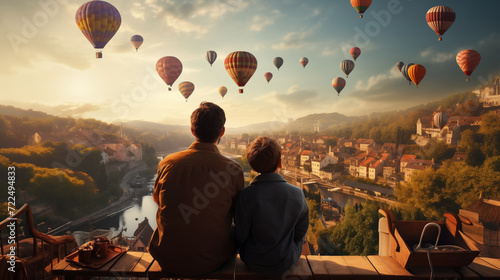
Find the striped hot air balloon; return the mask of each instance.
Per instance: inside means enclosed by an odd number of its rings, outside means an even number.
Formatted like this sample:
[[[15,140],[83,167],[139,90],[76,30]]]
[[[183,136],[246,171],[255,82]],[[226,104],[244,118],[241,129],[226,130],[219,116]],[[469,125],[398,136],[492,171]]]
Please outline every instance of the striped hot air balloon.
[[[361,54],[361,50],[357,47],[352,47],[354,48],[351,48],[349,52],[353,59],[356,61],[356,60],[359,56]]]
[[[372,0],[351,0],[351,4],[356,10],[360,15],[360,19],[361,18],[363,17],[363,13],[368,9],[372,2]]]
[[[178,87],[180,92],[184,97],[187,103],[187,100],[193,92],[195,88],[194,84],[193,83],[188,81],[183,81],[185,82],[181,82]]]
[[[438,36],[442,36],[451,26],[454,23],[456,15],[452,8],[445,6],[436,6],[430,9],[429,9],[426,15],[426,20],[429,26],[435,31]],[[443,37],[439,37],[438,40],[441,41]]]
[[[438,128],[438,129],[442,129],[445,125],[447,122],[448,118],[447,114],[441,111],[434,114],[434,115],[433,119],[434,123]]]
[[[345,73],[347,78],[349,77],[347,76],[351,73],[355,66],[354,62],[351,60],[343,60],[340,65],[341,70]]]
[[[341,91],[342,91],[346,84],[346,82],[343,78],[339,77],[337,77],[332,80],[332,84],[333,88],[337,91],[339,97]]]
[[[118,30],[121,24],[121,17],[119,11],[112,5],[104,1],[95,0],[87,2],[80,6],[76,13],[75,19],[77,25],[84,35],[87,38],[94,48],[98,50],[96,53],[96,58],[102,58],[102,50]]]
[[[243,93],[243,88],[250,79],[254,73],[257,67],[257,61],[255,57],[251,53],[243,51],[237,51],[229,54],[226,58],[224,62],[225,68],[228,73],[235,82],[240,88],[238,93]]]
[[[419,84],[424,77],[426,73],[426,70],[424,66],[419,64],[417,64],[410,66],[408,69],[408,75],[415,84],[417,88]]]
[[[273,59],[273,63],[278,70],[279,72],[279,69],[283,64],[284,61],[283,60],[281,57],[276,57]]]
[[[175,81],[180,75],[182,71],[183,67],[181,61],[175,57],[171,56],[165,56],[158,60],[156,64],[156,70],[159,75],[169,87],[168,86],[168,90],[171,91],[171,87]]]
[[[300,63],[303,67],[304,68],[305,68],[309,61],[307,57],[303,57],[300,59]]]
[[[408,68],[415,64],[413,63],[407,63],[409,64],[405,64],[401,69],[401,72],[404,77],[408,80],[408,85],[411,85],[411,81],[412,81],[408,74]]]
[[[136,52],[137,52],[139,47],[142,45],[143,41],[143,37],[140,35],[133,35],[131,38],[131,42],[134,47],[136,48]]]
[[[207,61],[211,64],[209,65],[212,66],[212,65],[215,61],[217,57],[217,53],[214,51],[210,50],[206,52],[206,56],[205,56]]]
[[[218,91],[221,96],[222,96],[223,99],[226,94],[227,92],[227,87],[223,86],[219,87]]]
[[[470,79],[470,76],[474,70],[478,65],[480,62],[481,58],[480,54],[476,51],[471,49],[467,49],[458,53],[456,59],[458,65],[467,77],[467,81],[471,80]]]
[[[273,75],[271,72],[266,72],[264,75],[265,78],[268,83],[270,83],[268,82],[272,79]]]

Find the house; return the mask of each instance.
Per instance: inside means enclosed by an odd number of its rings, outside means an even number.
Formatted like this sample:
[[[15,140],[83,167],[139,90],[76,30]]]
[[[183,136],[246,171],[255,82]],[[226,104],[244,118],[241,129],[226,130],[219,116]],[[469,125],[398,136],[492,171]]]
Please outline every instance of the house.
[[[373,180],[375,180],[377,176],[379,176],[383,174],[383,162],[379,160],[377,160],[371,164],[368,169],[368,177]]]
[[[387,179],[399,173],[399,160],[396,158],[389,160],[384,162],[383,171],[383,176],[386,180]]]
[[[416,155],[414,155],[406,154],[402,156],[400,160],[400,172],[404,172],[404,169],[411,159],[416,159]]]
[[[301,151],[300,147],[294,147],[287,151],[285,159],[285,166],[288,167],[294,168],[298,168],[300,167],[301,157]]]
[[[147,217],[145,217],[144,221],[140,222],[137,229],[134,233],[134,241],[131,245],[131,251],[147,252],[147,247],[152,236],[154,231],[150,225]]]
[[[239,141],[237,147],[237,149],[242,150],[246,150],[247,146],[247,142],[243,141]]]
[[[482,88],[477,90],[473,90],[472,92],[475,93],[479,100],[480,104],[485,108],[491,107],[500,106],[500,76],[497,76],[495,79],[486,86]]]
[[[406,165],[404,169],[404,181],[409,182],[411,178],[412,174],[413,174],[417,171],[420,171],[425,169],[429,167],[433,167],[435,163],[431,160],[413,159],[411,159]]]
[[[311,162],[312,173],[317,176],[320,177],[321,169],[322,169],[330,164],[336,164],[338,160],[336,160],[328,154],[319,154],[315,156],[314,156]]]
[[[369,148],[373,148],[375,145],[375,141],[372,139],[360,139],[359,142],[359,150],[361,151],[368,152]]]
[[[314,152],[310,150],[303,150],[300,156],[300,166],[303,166],[307,160],[309,160],[314,156]]]
[[[466,153],[464,152],[455,152],[455,153],[451,159],[453,161],[459,162],[461,161],[465,161],[466,159]]]
[[[375,159],[372,157],[368,157],[362,161],[359,165],[358,170],[358,177],[365,178],[369,177],[368,176],[369,168],[371,165],[371,164],[375,162]]]

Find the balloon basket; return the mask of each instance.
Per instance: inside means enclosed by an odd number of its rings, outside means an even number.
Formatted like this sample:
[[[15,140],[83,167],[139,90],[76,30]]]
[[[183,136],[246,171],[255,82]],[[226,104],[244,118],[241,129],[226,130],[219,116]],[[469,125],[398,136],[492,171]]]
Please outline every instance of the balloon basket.
[[[98,59],[102,58],[102,52],[96,52],[96,58]]]
[[[171,91],[171,88],[169,86],[168,91]]]
[[[363,15],[361,13],[360,18],[363,18]]]
[[[442,41],[442,37],[440,37],[439,36],[438,41]]]
[[[243,94],[243,89],[239,89],[239,93],[242,94]]]

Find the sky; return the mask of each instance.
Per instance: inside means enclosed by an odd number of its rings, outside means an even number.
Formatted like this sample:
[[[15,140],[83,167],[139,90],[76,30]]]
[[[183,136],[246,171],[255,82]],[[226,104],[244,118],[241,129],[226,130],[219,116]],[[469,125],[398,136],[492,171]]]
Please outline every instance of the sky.
[[[287,121],[311,114],[336,112],[349,116],[356,116],[379,112],[399,110],[430,102],[456,93],[470,91],[481,87],[500,73],[500,18],[498,14],[500,1],[445,0],[375,0],[361,19],[348,0],[118,0],[107,1],[119,10],[122,20],[120,28],[104,49],[102,59],[95,59],[95,50],[75,24],[75,11],[87,1],[73,0],[2,0],[0,4],[0,50],[0,82],[2,86],[0,104],[42,111],[53,115],[96,119],[108,122],[121,122],[136,120],[188,125],[191,112],[203,101],[215,102],[225,110],[228,128],[269,121]],[[256,57],[259,66],[241,94],[224,67],[224,58],[233,51],[248,51]],[[449,5],[456,13],[456,20],[440,41],[425,19],[426,12],[435,5]],[[174,56],[181,60],[184,69],[170,92],[155,70],[156,61],[165,56]],[[342,60],[351,58],[348,52],[354,45],[362,49],[353,71],[346,80],[347,84],[339,96],[332,86],[332,78],[345,76],[339,67]],[[395,65],[399,61],[423,64],[427,72],[419,87],[409,86]],[[468,81],[456,62],[456,54],[463,49],[474,49],[481,54],[482,60]],[[195,90],[186,103],[177,87],[183,80],[195,83]],[[137,53],[129,40],[134,34],[144,36],[144,42]],[[212,67],[205,59],[205,52],[215,50],[218,56]],[[283,57],[284,64],[278,71],[273,64],[273,57]],[[220,86],[226,86],[229,92],[223,99],[217,91]],[[299,64],[300,57],[307,57],[310,63],[304,68]],[[266,71],[274,76],[268,84],[264,78]]]

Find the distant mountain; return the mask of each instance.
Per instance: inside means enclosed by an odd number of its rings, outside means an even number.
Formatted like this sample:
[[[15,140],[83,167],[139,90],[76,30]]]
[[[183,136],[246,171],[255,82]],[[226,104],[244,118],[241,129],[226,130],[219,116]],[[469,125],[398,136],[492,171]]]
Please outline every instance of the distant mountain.
[[[337,113],[323,113],[319,114],[314,114],[308,115],[304,117],[299,118],[294,121],[287,124],[284,128],[290,131],[314,131],[316,127],[321,131],[332,128],[348,125],[356,121],[360,120],[360,117],[354,116],[347,116]]]
[[[245,133],[252,134],[258,133],[266,134],[275,133],[283,131],[287,123],[278,121],[269,121],[271,122],[266,122],[253,124],[241,127],[234,128],[234,127],[230,128],[226,128],[226,134],[230,135],[233,134],[241,134]]]
[[[24,117],[45,118],[52,117],[54,116],[38,111],[33,111],[32,109],[26,110],[18,108],[12,106],[0,105],[0,114],[9,115],[19,117]]]
[[[156,122],[142,121],[136,120],[138,121],[128,121],[122,123],[125,130],[128,128],[136,129],[144,132],[148,132],[160,134],[169,133],[183,133],[190,134],[190,127],[186,125],[172,125],[157,123]],[[120,126],[120,123],[116,123],[114,124]]]

